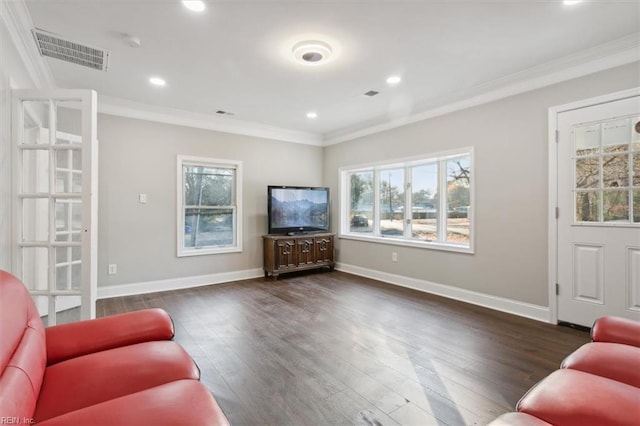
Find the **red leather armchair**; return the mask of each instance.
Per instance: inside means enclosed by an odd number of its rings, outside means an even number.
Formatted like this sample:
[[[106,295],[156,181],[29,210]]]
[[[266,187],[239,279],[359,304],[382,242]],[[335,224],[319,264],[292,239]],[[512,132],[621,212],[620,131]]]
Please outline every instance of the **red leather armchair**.
[[[153,309],[45,328],[33,302],[24,285],[14,276],[4,271],[0,271],[0,419],[3,423],[55,425],[84,424],[101,425],[148,424],[161,425],[190,424],[229,425],[228,421],[210,393],[199,381],[199,370],[191,358],[181,346],[172,341],[174,330],[170,317],[163,310]]]
[[[517,412],[504,414],[492,422],[490,426],[519,425],[523,426],[550,425],[568,426],[573,425],[640,425],[640,323],[626,319],[615,317],[604,317],[597,320],[592,328],[592,342],[585,344],[567,357],[562,363],[560,369],[555,371],[531,388],[516,405]]]

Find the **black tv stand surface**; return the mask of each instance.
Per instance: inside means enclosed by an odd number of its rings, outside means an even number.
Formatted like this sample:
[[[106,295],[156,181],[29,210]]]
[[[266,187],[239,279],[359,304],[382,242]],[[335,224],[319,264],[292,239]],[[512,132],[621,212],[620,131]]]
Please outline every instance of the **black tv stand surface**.
[[[322,268],[334,269],[335,265],[334,243],[335,237],[334,233],[312,232],[312,233],[292,235],[263,235],[264,256],[263,261],[265,278],[270,276],[276,279],[280,273]]]

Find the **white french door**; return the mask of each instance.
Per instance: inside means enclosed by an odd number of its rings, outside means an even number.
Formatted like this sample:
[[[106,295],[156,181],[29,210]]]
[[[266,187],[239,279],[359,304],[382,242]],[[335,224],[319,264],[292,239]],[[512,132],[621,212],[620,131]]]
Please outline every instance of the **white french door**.
[[[557,320],[591,327],[594,320],[603,315],[616,315],[640,320],[640,97],[636,92],[619,99],[565,111],[557,115],[558,142],[557,147],[557,203],[559,214],[557,220]]]
[[[95,91],[87,90],[13,90],[13,149],[14,251],[13,272],[20,277],[28,288],[46,325],[85,319],[94,318],[97,280],[97,143],[96,130],[97,104]]]

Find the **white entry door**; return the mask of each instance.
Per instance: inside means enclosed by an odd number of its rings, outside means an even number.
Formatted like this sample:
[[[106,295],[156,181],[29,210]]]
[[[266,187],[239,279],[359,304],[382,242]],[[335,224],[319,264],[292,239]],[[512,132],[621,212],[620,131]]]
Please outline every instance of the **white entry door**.
[[[96,270],[97,182],[96,93],[89,90],[13,90],[13,156],[14,252],[13,271],[27,286],[46,325],[91,318],[95,317],[95,307],[97,276]]]
[[[640,97],[636,94],[626,98],[558,113],[557,174],[558,217],[557,224],[557,308],[558,320],[590,327],[594,320],[603,315],[616,315],[640,320]]]

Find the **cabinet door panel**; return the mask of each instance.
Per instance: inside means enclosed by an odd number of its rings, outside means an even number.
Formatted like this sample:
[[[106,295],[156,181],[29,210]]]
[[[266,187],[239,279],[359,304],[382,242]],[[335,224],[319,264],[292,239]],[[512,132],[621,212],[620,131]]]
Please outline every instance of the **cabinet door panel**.
[[[276,267],[277,269],[290,267],[294,267],[296,264],[296,259],[295,240],[277,240],[276,243]]]
[[[298,239],[297,242],[296,252],[297,256],[297,265],[306,265],[315,263],[315,255],[316,257],[315,248],[315,243],[314,239],[310,238],[306,238],[302,239]]]
[[[330,237],[318,237],[315,239],[316,253],[316,263],[325,263],[333,261],[333,239]]]

